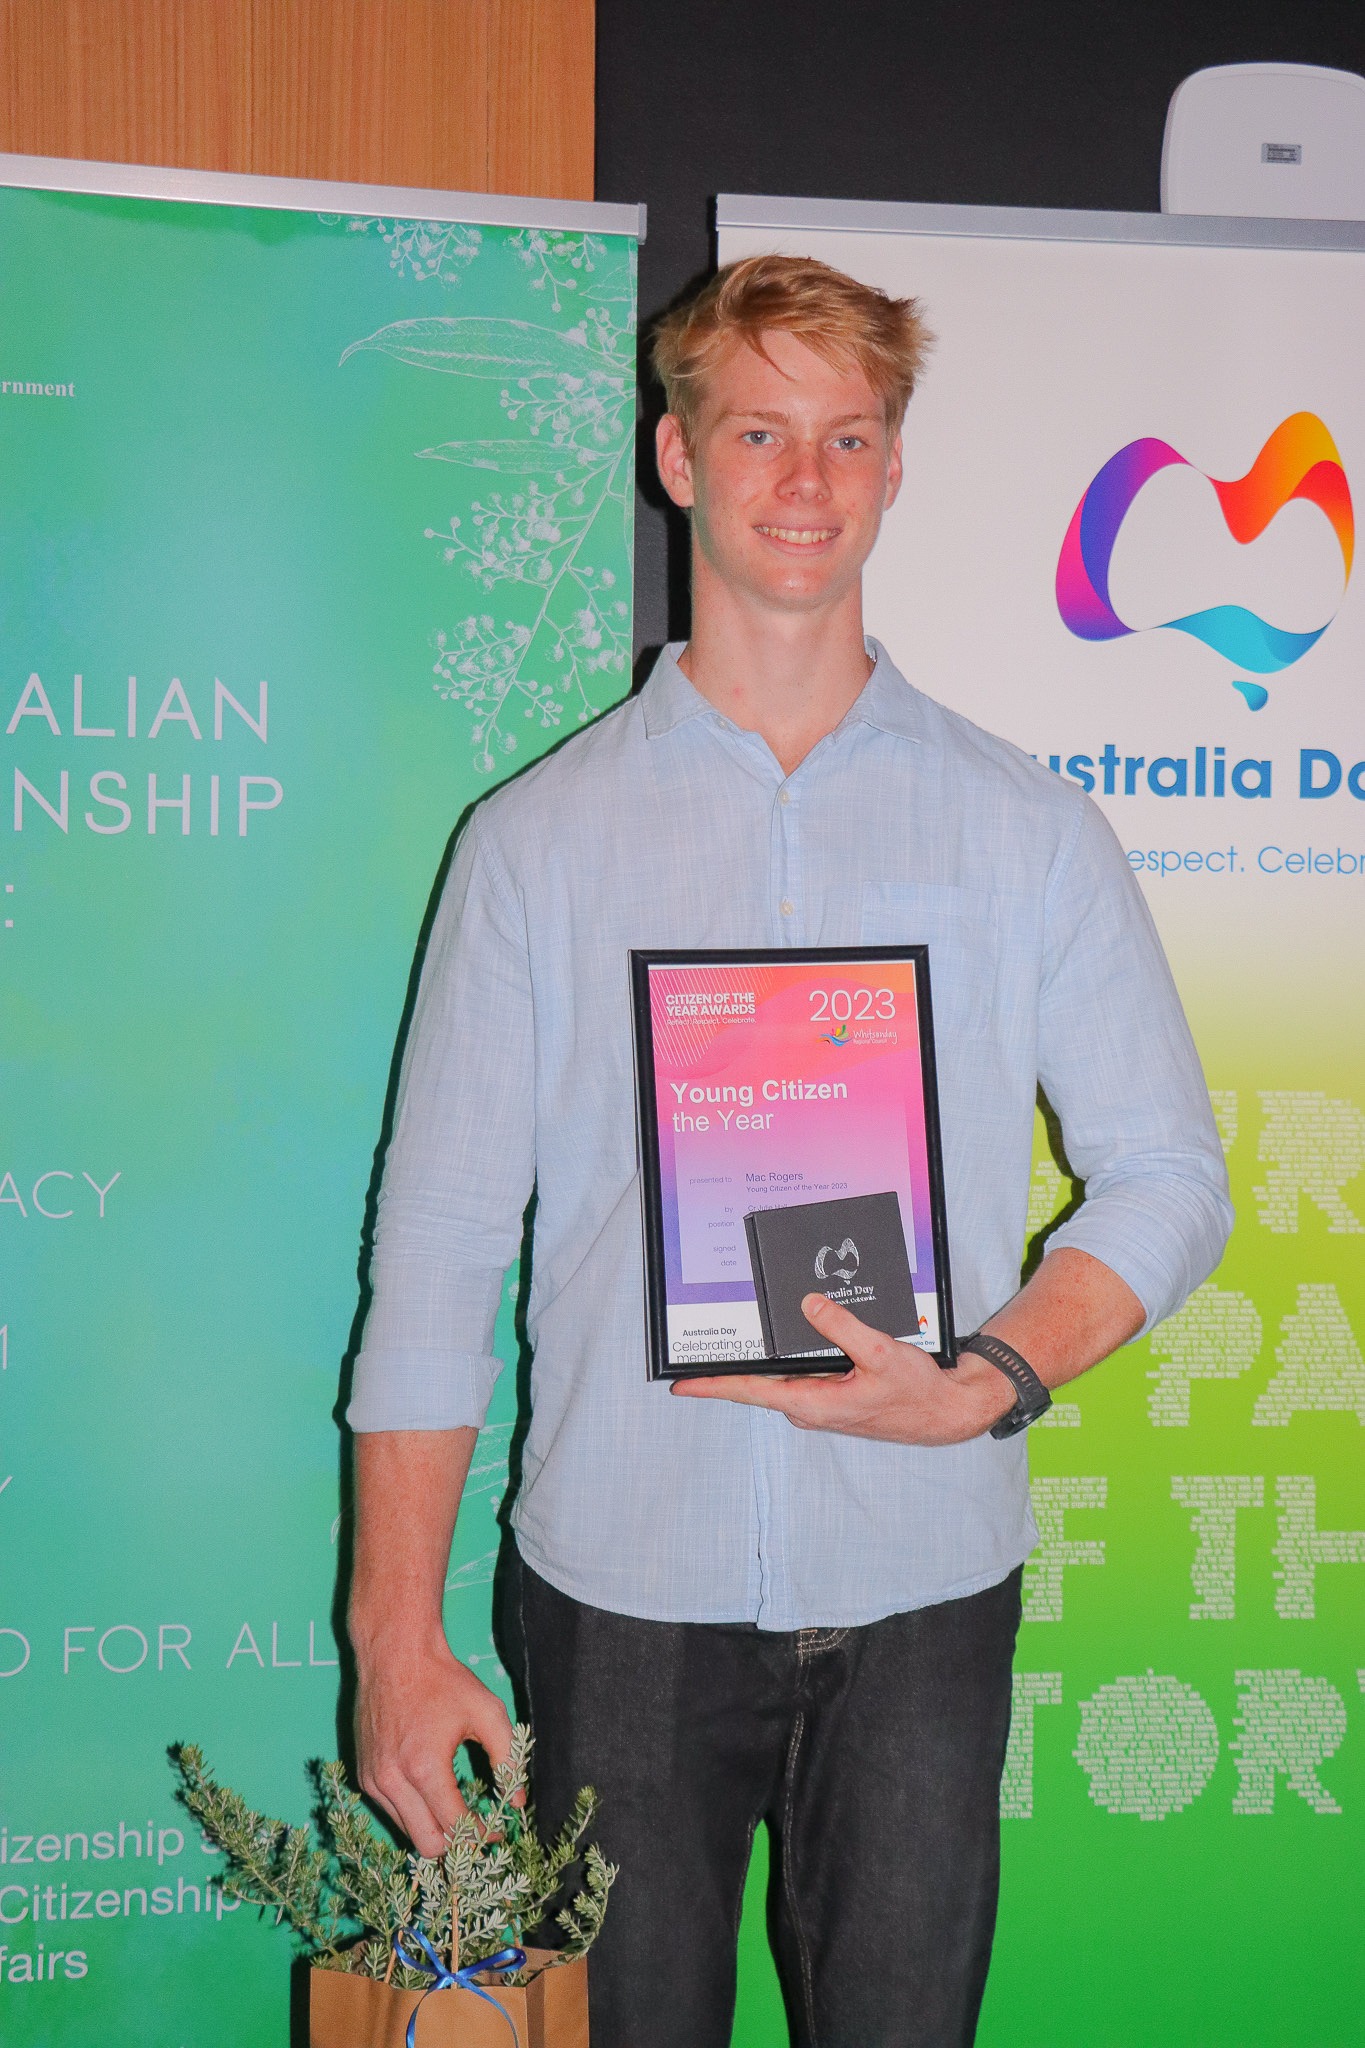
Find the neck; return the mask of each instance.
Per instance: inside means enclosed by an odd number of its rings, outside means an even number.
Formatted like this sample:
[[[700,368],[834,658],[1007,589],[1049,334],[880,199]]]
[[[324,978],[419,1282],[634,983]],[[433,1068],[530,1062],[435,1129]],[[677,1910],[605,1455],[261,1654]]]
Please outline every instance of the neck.
[[[693,553],[693,631],[678,664],[697,690],[740,728],[759,732],[787,775],[839,723],[865,687],[872,665],[865,651],[859,583],[826,609],[794,613],[757,606],[710,575],[704,559]]]

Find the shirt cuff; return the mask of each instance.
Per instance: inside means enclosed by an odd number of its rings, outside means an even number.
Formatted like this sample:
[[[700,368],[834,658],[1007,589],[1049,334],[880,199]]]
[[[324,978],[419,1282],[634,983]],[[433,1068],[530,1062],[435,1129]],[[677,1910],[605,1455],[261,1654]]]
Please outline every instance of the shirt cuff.
[[[492,1355],[424,1350],[362,1349],[355,1363],[351,1400],[345,1418],[355,1433],[395,1430],[443,1430],[464,1427],[481,1428],[503,1362]]]
[[[1047,1239],[1047,1249],[1074,1248],[1090,1254],[1114,1271],[1135,1292],[1146,1313],[1139,1337],[1177,1310],[1216,1267],[1224,1251],[1232,1222],[1231,1204],[1213,1188],[1154,1179],[1147,1184],[1135,1178],[1083,1202],[1074,1216]]]

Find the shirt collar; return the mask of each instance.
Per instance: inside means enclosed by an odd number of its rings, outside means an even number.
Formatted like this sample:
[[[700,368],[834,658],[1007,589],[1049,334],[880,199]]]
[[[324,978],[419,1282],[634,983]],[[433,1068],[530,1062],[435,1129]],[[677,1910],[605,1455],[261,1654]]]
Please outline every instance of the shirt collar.
[[[666,644],[661,651],[640,693],[646,733],[650,739],[661,737],[693,717],[715,709],[696,689],[678,665],[678,658],[687,646],[685,640]]]
[[[865,723],[885,732],[922,744],[927,737],[922,698],[897,668],[880,642],[868,636],[865,643],[869,654],[874,658],[875,666],[864,689],[846,715],[843,724]]]
[[[905,679],[877,640],[868,637],[865,644],[875,663],[870,679],[840,724],[844,726],[861,723],[919,743],[926,737],[919,695]],[[687,643],[683,640],[665,645],[639,695],[648,738],[659,738],[703,712],[722,716],[686,677],[677,662]]]

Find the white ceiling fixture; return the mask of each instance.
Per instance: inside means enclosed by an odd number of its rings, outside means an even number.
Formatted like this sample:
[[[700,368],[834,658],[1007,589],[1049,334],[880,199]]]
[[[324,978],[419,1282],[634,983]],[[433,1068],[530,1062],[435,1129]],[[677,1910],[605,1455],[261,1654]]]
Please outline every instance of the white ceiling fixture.
[[[1308,65],[1254,63],[1207,68],[1188,76],[1174,92],[1168,111],[1162,155],[1161,204],[1164,213],[1330,220],[1365,220],[1365,78],[1355,73]]]

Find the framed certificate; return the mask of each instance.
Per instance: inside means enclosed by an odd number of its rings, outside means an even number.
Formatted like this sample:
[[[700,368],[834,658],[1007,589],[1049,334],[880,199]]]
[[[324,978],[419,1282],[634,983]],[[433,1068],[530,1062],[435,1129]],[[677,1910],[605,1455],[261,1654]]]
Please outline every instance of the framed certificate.
[[[821,1291],[951,1366],[955,1357],[935,1072],[927,945],[757,951],[633,951],[631,961],[650,1375],[657,1379],[735,1372],[827,1372],[839,1358],[789,1306],[804,1291]],[[878,1287],[871,1264],[894,1253],[902,1241],[910,1273]],[[883,1313],[916,1325],[895,1329],[875,1312],[880,1299],[897,1304]],[[793,1333],[802,1326],[811,1342],[798,1350]],[[803,1248],[799,1226],[807,1222],[813,1244]],[[808,1211],[774,1221],[772,1211]],[[766,1241],[772,1271],[759,1259]]]

